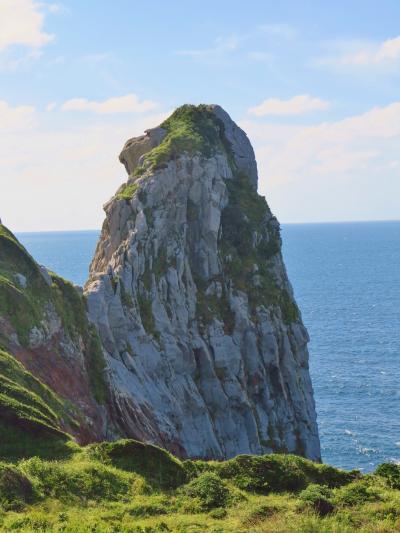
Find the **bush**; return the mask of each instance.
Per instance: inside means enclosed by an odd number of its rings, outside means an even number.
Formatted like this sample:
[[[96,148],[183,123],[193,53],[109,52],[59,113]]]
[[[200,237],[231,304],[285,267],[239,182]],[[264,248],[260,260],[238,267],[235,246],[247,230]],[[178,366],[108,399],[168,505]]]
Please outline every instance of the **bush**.
[[[160,125],[167,131],[167,134],[159,145],[146,154],[144,158],[144,167],[153,169],[162,168],[171,160],[185,152],[192,154],[201,153],[206,157],[212,156],[217,149],[225,149],[226,142],[223,133],[223,125],[209,109],[204,105],[195,106],[191,105],[183,105],[176,110],[172,115]]]
[[[374,474],[384,478],[389,487],[396,489],[400,489],[400,466],[396,464],[392,463],[383,463],[377,467],[377,468]]]
[[[206,510],[226,506],[229,494],[229,491],[224,482],[214,473],[210,472],[206,472],[193,480],[187,485],[184,488],[184,492],[188,497],[197,498],[201,501],[202,508]]]
[[[335,501],[338,504],[342,506],[354,506],[362,504],[369,502],[379,501],[380,497],[379,493],[372,487],[368,485],[368,483],[363,480],[354,482],[340,489],[336,492]]]
[[[300,493],[299,497],[302,502],[306,505],[312,507],[320,516],[324,516],[330,513],[334,510],[334,506],[331,502],[331,490],[327,487],[315,484],[310,484],[307,488]]]
[[[96,499],[119,500],[127,497],[133,492],[134,478],[123,472],[119,472],[115,469],[101,464],[74,463],[70,464],[43,461],[36,457],[21,462],[20,469],[36,482],[39,491],[45,495],[63,500],[78,498],[85,499]]]
[[[273,515],[279,511],[277,507],[273,505],[263,504],[259,504],[250,509],[243,521],[244,525],[250,526],[254,525]]]
[[[184,484],[187,480],[181,461],[173,456],[165,450],[152,445],[143,443],[129,439],[125,439],[115,442],[106,442],[89,446],[87,450],[89,457],[97,459],[103,462],[111,464],[117,468],[139,474],[145,478],[151,485],[162,488],[173,489]]]
[[[26,503],[32,502],[35,499],[36,493],[30,480],[16,468],[12,466],[0,463],[0,505],[6,509],[19,509]]]
[[[222,508],[216,508],[211,511],[210,511],[209,515],[211,518],[218,519],[222,519],[226,517],[227,516],[227,512],[226,509]]]
[[[162,496],[147,496],[141,501],[137,501],[129,506],[128,514],[135,517],[141,517],[162,515],[167,514],[170,510],[170,500]]]
[[[286,454],[272,454],[261,456],[243,455],[216,465],[215,470],[223,479],[230,479],[241,489],[266,494],[270,492],[296,491],[303,490],[308,484],[313,483],[337,487],[351,482],[359,476],[359,472],[348,472],[328,466],[319,464],[297,456]]]
[[[306,476],[302,470],[299,458],[290,459],[290,456],[276,455],[257,456],[245,455],[240,455],[233,459],[222,463],[219,468],[219,472],[222,478],[232,479],[236,486],[241,489],[251,491],[267,494],[271,491],[295,491],[304,488],[307,484]]]

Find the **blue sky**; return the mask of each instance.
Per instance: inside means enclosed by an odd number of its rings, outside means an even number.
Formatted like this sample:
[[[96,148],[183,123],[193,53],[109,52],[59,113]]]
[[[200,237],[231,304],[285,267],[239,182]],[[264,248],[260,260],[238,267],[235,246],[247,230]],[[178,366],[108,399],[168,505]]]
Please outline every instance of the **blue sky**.
[[[259,166],[259,189],[282,222],[399,219],[400,209],[400,4],[399,0],[334,2],[300,1],[221,1],[186,2],[153,0],[150,4],[133,0],[40,2],[29,0],[0,0],[0,167],[0,215],[14,231],[99,228],[103,218],[102,205],[126,177],[117,157],[125,140],[157,124],[177,106],[187,102],[220,103],[247,132],[255,148]]]

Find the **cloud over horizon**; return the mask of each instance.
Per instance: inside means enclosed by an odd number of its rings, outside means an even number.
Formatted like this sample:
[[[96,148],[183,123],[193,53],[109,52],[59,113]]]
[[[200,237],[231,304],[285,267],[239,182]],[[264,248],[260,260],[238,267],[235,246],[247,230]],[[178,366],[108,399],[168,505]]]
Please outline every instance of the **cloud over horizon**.
[[[316,220],[321,210],[325,206],[325,220],[337,219],[337,212],[351,200],[352,205],[349,218],[358,219],[368,216],[363,214],[363,207],[373,209],[373,203],[383,194],[396,196],[396,187],[400,177],[400,101],[385,106],[375,107],[363,113],[338,120],[311,125],[259,123],[248,119],[241,121],[241,125],[247,132],[254,145],[258,161],[260,190],[269,200],[273,197],[273,205],[285,220],[295,221],[307,212],[309,220]],[[357,204],[349,192],[353,189],[358,191],[353,194],[358,198]],[[387,183],[387,190],[381,188],[383,183]],[[333,189],[337,197],[334,202]],[[298,198],[302,198],[302,204],[298,203]],[[317,206],[314,198],[318,198]],[[392,211],[391,218],[395,216]]]
[[[309,112],[326,110],[330,107],[330,103],[322,99],[313,97],[307,94],[301,94],[287,100],[283,100],[275,98],[266,99],[257,106],[253,107],[248,110],[250,114],[260,117],[268,115],[282,116],[301,115]]]
[[[33,125],[36,118],[36,110],[34,106],[26,105],[21,105],[13,107],[4,100],[0,100],[0,131],[5,132],[5,131],[29,128]]]
[[[100,102],[94,101],[90,101],[84,98],[76,98],[66,101],[61,107],[62,111],[67,111],[88,112],[98,114],[132,113],[142,113],[150,111],[157,107],[157,103],[150,100],[142,100],[141,102],[136,94],[131,93],[124,96],[116,97],[112,97],[106,100]]]
[[[82,117],[72,121],[61,122],[63,114],[56,110],[49,115],[48,111],[39,112],[30,106],[11,107],[7,102],[0,102],[0,122],[6,129],[0,128],[2,139],[0,146],[0,171],[5,189],[0,196],[0,218],[14,231],[42,231],[47,229],[68,230],[99,228],[104,218],[102,206],[128,177],[124,168],[118,160],[118,155],[127,139],[142,134],[144,130],[161,123],[166,117],[166,113],[153,113],[137,115],[104,115],[100,122],[94,115],[89,121]]]

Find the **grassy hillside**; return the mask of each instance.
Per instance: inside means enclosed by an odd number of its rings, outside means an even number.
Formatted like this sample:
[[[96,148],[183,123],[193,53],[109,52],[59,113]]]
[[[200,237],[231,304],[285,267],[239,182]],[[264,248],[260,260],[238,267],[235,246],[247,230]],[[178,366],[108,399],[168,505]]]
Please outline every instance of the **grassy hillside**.
[[[44,274],[40,267],[16,238],[6,227],[0,224],[0,316],[7,319],[15,331],[22,346],[28,346],[29,334],[33,327],[42,327],[42,321],[46,319],[46,313],[49,307],[53,308],[61,321],[65,333],[77,344],[83,342],[87,368],[91,370],[89,376],[93,394],[99,403],[104,403],[106,392],[106,386],[103,375],[104,363],[97,333],[89,323],[86,314],[86,303],[81,295],[70,282],[51,272]],[[9,338],[2,338],[0,330],[0,341],[5,345],[9,344]]]
[[[130,440],[95,444],[84,448],[75,447],[68,458],[54,460],[32,457],[16,460],[2,452],[3,460],[0,464],[0,531],[44,532],[48,531],[79,532],[210,532],[349,532],[356,531],[381,532],[398,531],[400,527],[400,466],[383,464],[374,475],[361,476],[357,471],[347,472],[290,455],[240,456],[226,462],[180,461],[160,448]]]
[[[54,457],[64,457],[72,453],[73,445],[68,435],[61,431],[61,419],[70,425],[74,424],[68,404],[26,370],[21,363],[0,347],[0,458],[17,459],[23,457],[34,455]]]

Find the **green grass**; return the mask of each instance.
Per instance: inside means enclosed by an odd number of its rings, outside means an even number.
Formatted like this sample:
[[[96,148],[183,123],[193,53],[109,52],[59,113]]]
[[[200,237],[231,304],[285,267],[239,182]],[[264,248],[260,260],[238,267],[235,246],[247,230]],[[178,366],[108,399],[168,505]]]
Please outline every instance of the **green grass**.
[[[71,450],[70,437],[62,431],[61,420],[71,426],[74,424],[74,413],[68,405],[52,391],[29,372],[12,356],[4,350],[0,348],[0,433],[1,437],[0,458],[11,460],[28,455],[51,456],[65,456],[70,454]]]
[[[153,445],[148,445],[134,440],[127,439],[114,442],[106,442],[91,445],[87,449],[88,456],[96,459],[106,464],[111,464],[120,469],[127,471],[140,473],[149,483],[156,487],[163,488],[175,488],[183,484],[187,477],[185,470],[181,461],[169,453],[165,450]]]
[[[133,182],[127,182],[123,188],[116,196],[119,199],[123,199],[129,201],[134,195],[138,189],[139,185],[137,183]]]
[[[171,160],[181,155],[184,151],[192,155],[199,153],[207,157],[211,157],[219,149],[223,148],[223,124],[215,116],[206,105],[183,105],[176,110],[170,117],[160,125],[167,131],[167,134],[161,143],[144,156],[143,167],[153,169],[163,168]]]
[[[23,345],[28,342],[28,335],[32,327],[39,324],[44,315],[44,304],[50,295],[50,291],[41,274],[38,265],[7,228],[0,224],[0,314],[9,319]],[[16,274],[22,274],[28,281],[26,290],[17,283]]]
[[[105,364],[101,347],[96,331],[90,325],[87,317],[85,300],[72,284],[68,281],[55,274],[50,272],[51,286],[46,283],[39,266],[8,229],[0,225],[0,315],[8,320],[15,331],[22,346],[28,346],[30,333],[33,327],[41,328],[41,323],[46,317],[46,311],[50,306],[55,310],[61,321],[63,328],[75,344],[84,346],[85,362],[94,396],[99,403],[104,403],[107,387],[104,372]],[[26,287],[20,286],[16,278],[16,274],[22,274],[26,279]],[[0,339],[6,345],[7,339]]]
[[[184,151],[191,155],[198,153],[210,158],[218,150],[225,150],[228,146],[223,134],[224,125],[210,110],[207,105],[182,105],[171,116],[160,125],[166,130],[167,134],[160,144],[145,154],[142,165],[135,168],[131,179],[142,177],[146,171],[153,171],[165,167],[169,161],[178,158]],[[117,193],[116,198],[129,201],[136,193],[140,194],[140,185],[134,181],[128,181],[122,189]]]
[[[83,448],[76,447],[69,457],[27,457],[17,462],[0,462],[0,530],[6,532],[131,532],[142,533],[171,532],[258,533],[270,531],[280,533],[317,533],[390,532],[398,531],[400,526],[400,491],[391,487],[388,479],[379,473],[362,476],[355,472],[350,473],[292,456],[280,454],[260,457],[242,456],[224,462],[208,461],[180,461],[164,450],[131,440],[96,444]],[[397,476],[400,466],[392,465],[390,474]]]
[[[28,422],[49,428],[51,430],[59,430],[60,426],[60,418],[69,418],[65,405],[52,391],[33,376],[30,372],[26,371],[22,364],[4,350],[0,349],[0,407],[4,419]]]

